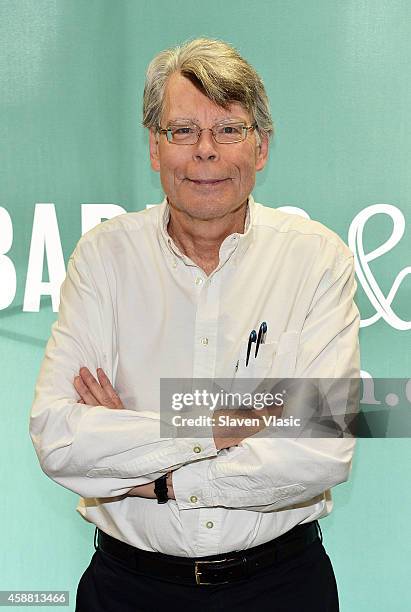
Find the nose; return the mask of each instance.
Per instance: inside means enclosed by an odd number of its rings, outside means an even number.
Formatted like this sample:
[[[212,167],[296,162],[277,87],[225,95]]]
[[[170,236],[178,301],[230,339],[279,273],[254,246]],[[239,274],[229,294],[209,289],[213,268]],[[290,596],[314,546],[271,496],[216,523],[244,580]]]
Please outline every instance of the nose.
[[[203,129],[200,134],[199,140],[193,147],[193,156],[195,160],[205,160],[214,161],[219,159],[219,154],[217,144],[214,139],[212,133],[211,129]]]

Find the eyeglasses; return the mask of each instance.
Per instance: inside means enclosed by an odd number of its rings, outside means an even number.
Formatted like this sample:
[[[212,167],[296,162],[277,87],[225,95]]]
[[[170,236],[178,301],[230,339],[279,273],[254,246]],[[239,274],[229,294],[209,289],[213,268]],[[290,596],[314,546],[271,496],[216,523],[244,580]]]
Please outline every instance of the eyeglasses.
[[[177,124],[172,124],[165,128],[158,127],[158,132],[166,135],[169,143],[180,145],[192,145],[197,143],[202,132],[210,130],[215,141],[220,144],[229,144],[243,141],[247,137],[249,130],[256,129],[257,123],[248,126],[241,122],[226,122],[217,124],[210,128],[202,128],[191,122]]]

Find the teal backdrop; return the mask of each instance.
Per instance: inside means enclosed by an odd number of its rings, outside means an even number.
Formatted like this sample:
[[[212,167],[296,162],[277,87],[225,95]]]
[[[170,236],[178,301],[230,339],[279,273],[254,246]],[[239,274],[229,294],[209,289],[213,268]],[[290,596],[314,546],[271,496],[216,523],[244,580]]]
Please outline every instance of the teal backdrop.
[[[367,268],[359,284],[358,301],[363,321],[360,336],[363,372],[372,377],[410,377],[411,264],[409,223],[411,216],[411,3],[407,0],[208,0],[204,4],[187,0],[0,0],[0,316],[1,504],[0,589],[69,590],[73,612],[77,584],[93,553],[93,528],[74,511],[78,496],[52,482],[41,472],[28,433],[28,420],[37,376],[58,303],[56,293],[69,256],[85,228],[100,215],[139,210],[163,199],[158,176],[150,170],[146,134],[141,125],[141,103],[146,65],[157,52],[187,39],[203,35],[228,40],[257,68],[266,83],[276,129],[268,165],[260,175],[254,192],[255,199],[273,207],[294,206],[330,227],[347,242],[350,228],[359,271]],[[335,568],[343,612],[400,612],[410,609],[409,572],[411,487],[410,476],[411,445],[408,439],[359,439],[350,481],[334,488],[334,512],[321,522],[326,546]],[[361,241],[361,219],[366,220]]]

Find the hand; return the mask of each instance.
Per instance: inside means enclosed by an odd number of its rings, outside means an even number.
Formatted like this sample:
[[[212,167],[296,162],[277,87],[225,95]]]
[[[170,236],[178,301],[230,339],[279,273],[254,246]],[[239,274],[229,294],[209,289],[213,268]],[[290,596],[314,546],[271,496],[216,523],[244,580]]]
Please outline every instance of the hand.
[[[100,405],[112,409],[124,409],[122,402],[112,386],[109,379],[101,368],[97,369],[98,382],[87,367],[81,367],[79,371],[80,375],[74,378],[74,386],[81,398],[78,403],[88,404],[86,405],[96,406]]]
[[[252,409],[219,409],[214,412],[215,423],[213,426],[213,434],[215,446],[219,450],[236,446],[245,439],[263,430],[266,426],[262,416],[268,417],[272,415],[278,417],[282,416],[283,407],[272,406],[268,408],[266,407],[260,410]],[[238,418],[238,424],[232,425],[221,424],[220,417],[230,417],[235,423]],[[245,425],[241,422],[245,417],[253,420],[251,425]]]
[[[156,499],[156,494],[155,496],[154,489],[155,484],[156,483],[152,482],[147,484],[137,486],[129,490],[126,496],[135,496],[147,498]],[[172,483],[172,472],[168,472],[166,481],[167,485],[167,492],[169,499],[175,499],[174,489]]]

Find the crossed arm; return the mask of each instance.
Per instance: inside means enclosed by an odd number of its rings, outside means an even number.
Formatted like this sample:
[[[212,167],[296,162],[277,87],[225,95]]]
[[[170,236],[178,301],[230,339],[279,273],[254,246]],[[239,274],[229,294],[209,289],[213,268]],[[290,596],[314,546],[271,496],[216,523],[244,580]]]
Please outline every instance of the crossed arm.
[[[109,409],[116,410],[122,410],[124,407],[119,396],[115,391],[103,369],[99,368],[97,370],[98,382],[87,367],[82,367],[79,371],[79,375],[74,378],[74,386],[81,399],[77,402],[91,406],[104,406]],[[127,496],[135,496],[147,498],[155,498],[154,487],[154,482],[137,486],[129,490]],[[168,498],[175,499],[172,483],[172,472],[168,472],[167,477]]]
[[[81,367],[79,371],[79,375],[75,377],[73,383],[75,388],[81,399],[77,402],[90,406],[103,406],[112,410],[121,410],[125,408],[106,374],[102,368],[97,368],[97,381],[87,367]],[[260,419],[261,427],[243,428],[241,433],[238,429],[230,432],[229,428],[225,428],[217,426],[213,429],[214,436],[214,440],[217,450],[237,445],[244,439],[252,435],[264,427]],[[146,484],[135,486],[128,491],[127,496],[134,496],[148,498],[156,498],[154,491],[154,481]],[[172,479],[173,475],[173,471],[167,472],[167,481],[168,495],[169,499],[175,499]],[[254,415],[259,417],[264,413],[250,410]]]

